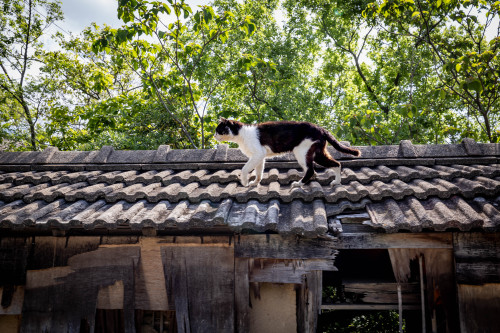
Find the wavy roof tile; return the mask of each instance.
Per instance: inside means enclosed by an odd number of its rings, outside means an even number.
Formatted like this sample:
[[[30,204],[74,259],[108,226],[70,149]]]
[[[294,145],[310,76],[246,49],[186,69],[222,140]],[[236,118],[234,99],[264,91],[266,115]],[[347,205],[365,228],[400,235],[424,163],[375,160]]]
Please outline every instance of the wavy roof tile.
[[[239,150],[221,144],[217,149],[197,150],[172,150],[166,145],[154,151],[116,151],[109,147],[90,152],[62,152],[52,147],[40,152],[0,152],[0,228],[17,230],[82,229],[111,229],[122,228],[134,230],[149,228],[167,232],[210,231],[243,232],[274,232],[312,237],[328,235],[339,231],[338,223],[346,216],[358,216],[365,225],[386,232],[411,231],[411,232],[479,229],[487,231],[497,231],[500,226],[500,144],[480,144],[468,139],[457,145],[414,145],[409,141],[403,141],[397,146],[358,147],[362,152],[362,157],[354,158],[332,151],[333,155],[343,163],[341,184],[334,187],[328,185],[335,177],[331,170],[318,169],[316,178],[301,188],[292,188],[291,183],[301,178],[302,172],[291,154],[267,160],[263,181],[258,187],[245,188],[239,184],[240,170],[246,159]]]

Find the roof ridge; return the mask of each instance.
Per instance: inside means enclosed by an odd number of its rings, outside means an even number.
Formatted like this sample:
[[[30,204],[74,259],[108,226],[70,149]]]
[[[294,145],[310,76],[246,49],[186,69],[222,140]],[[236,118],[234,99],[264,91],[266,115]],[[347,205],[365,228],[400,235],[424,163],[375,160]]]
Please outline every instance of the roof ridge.
[[[0,165],[82,165],[125,164],[129,165],[150,164],[179,164],[202,163],[244,163],[248,158],[237,148],[231,148],[226,144],[219,144],[216,149],[172,149],[167,145],[160,145],[157,150],[116,150],[111,146],[105,146],[97,151],[60,151],[55,147],[49,147],[40,152],[0,152]],[[472,139],[466,138],[459,144],[436,144],[415,145],[409,140],[402,140],[399,145],[372,146],[356,146],[362,153],[361,157],[355,157],[341,153],[329,147],[330,152],[337,160],[350,161],[357,165],[356,160],[385,160],[428,159],[471,158],[492,157],[500,157],[500,144],[488,143],[478,143]],[[295,162],[294,154],[288,153],[281,156],[270,158],[268,162]]]

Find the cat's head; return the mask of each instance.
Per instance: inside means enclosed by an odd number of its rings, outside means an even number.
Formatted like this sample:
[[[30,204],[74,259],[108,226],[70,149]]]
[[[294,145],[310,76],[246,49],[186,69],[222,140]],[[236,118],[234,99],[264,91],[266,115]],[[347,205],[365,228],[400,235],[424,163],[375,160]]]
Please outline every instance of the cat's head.
[[[233,141],[235,136],[237,136],[243,124],[237,121],[233,120],[229,120],[221,117],[215,131],[214,137],[218,142],[227,141]]]

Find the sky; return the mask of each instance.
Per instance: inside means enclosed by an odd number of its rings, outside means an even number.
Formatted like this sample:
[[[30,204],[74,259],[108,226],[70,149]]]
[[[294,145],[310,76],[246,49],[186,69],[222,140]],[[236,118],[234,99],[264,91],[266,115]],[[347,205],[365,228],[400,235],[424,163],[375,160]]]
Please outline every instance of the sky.
[[[117,18],[117,4],[118,0],[62,0],[62,9],[64,14],[65,20],[57,23],[57,27],[53,27],[53,29],[68,33],[71,32],[75,35],[79,34],[82,30],[94,22],[100,27],[105,23],[115,28],[120,27],[123,23]],[[497,16],[487,32],[487,39],[490,40],[496,36],[499,19]],[[185,0],[195,12],[199,5],[209,4],[208,0]],[[278,22],[284,19],[280,17],[276,17]],[[278,16],[283,16],[282,12],[278,11]],[[484,20],[484,16],[479,18]]]
[[[99,26],[101,26],[105,23],[115,28],[120,27],[123,23],[117,16],[117,0],[62,0],[62,8],[65,18],[64,22],[58,22],[59,27],[68,32],[72,32],[73,34],[77,34],[94,22]],[[195,12],[199,5],[208,4],[209,1],[199,0],[187,0],[186,3],[188,3]]]

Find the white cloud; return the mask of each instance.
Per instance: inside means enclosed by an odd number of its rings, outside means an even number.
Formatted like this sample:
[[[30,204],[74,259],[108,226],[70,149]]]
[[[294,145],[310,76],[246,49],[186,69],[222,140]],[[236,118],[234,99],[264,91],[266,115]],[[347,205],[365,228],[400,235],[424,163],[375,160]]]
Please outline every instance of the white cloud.
[[[118,0],[62,0],[62,8],[65,18],[64,22],[60,22],[59,26],[68,32],[71,32],[77,34],[94,22],[101,27],[104,23],[115,28],[120,27],[123,23],[117,16]],[[186,1],[191,7],[194,13],[199,10],[199,6],[209,4],[209,1],[199,0],[188,0]]]
[[[94,22],[101,27],[105,23],[110,26],[117,27],[121,26],[122,22],[117,18],[117,0],[62,0],[62,8],[65,19],[60,25],[64,30],[77,34]]]

